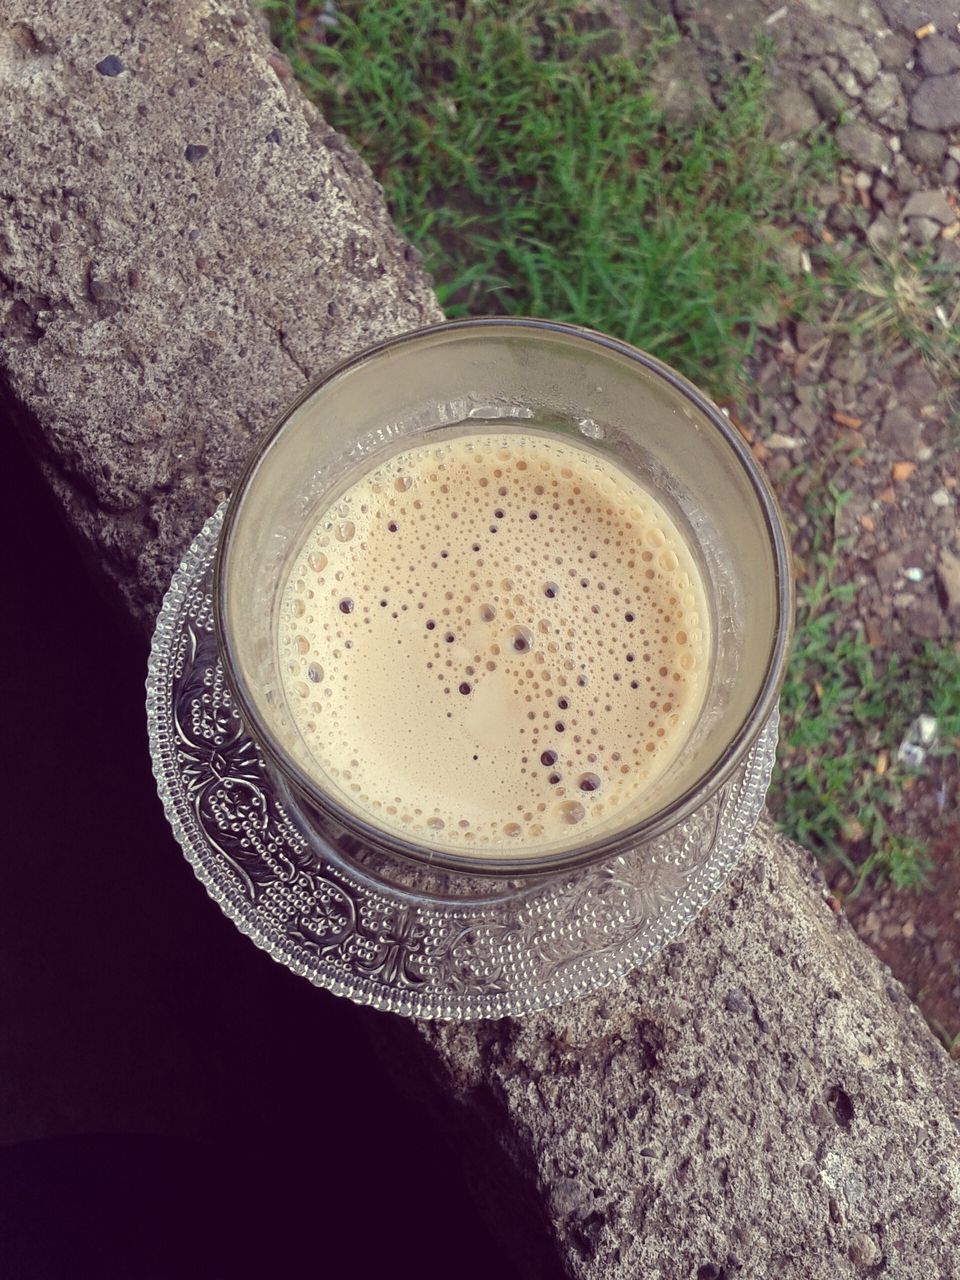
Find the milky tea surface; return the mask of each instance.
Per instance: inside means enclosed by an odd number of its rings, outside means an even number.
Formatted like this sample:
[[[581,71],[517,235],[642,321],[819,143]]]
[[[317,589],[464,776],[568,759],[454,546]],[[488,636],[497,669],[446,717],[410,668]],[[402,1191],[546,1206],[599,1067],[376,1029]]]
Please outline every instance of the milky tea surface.
[[[616,465],[562,438],[511,432],[419,444],[364,475],[321,517],[307,537],[281,589],[279,639],[285,695],[323,786],[326,775],[367,821],[408,838],[464,849],[514,851],[523,846],[590,837],[592,826],[624,823],[675,758],[701,708],[709,666],[708,612],[700,573],[675,524],[654,497]]]

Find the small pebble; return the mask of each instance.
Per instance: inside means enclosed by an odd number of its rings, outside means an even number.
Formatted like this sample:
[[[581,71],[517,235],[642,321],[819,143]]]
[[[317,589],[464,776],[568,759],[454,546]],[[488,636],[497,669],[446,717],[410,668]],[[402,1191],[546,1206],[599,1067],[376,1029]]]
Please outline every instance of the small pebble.
[[[872,1237],[862,1232],[857,1232],[851,1238],[848,1250],[848,1255],[852,1263],[867,1266],[874,1266],[881,1260],[882,1254],[880,1248]]]
[[[917,717],[915,724],[917,735],[924,746],[932,746],[936,739],[938,730],[938,723],[935,717],[928,715],[921,715]]]
[[[915,217],[909,220],[908,233],[913,242],[919,245],[925,245],[931,243],[940,233],[940,224],[931,218],[923,217]]]
[[[873,194],[875,199],[881,204],[894,194],[894,189],[889,181],[882,176],[877,178],[873,184]]]
[[[115,77],[125,70],[124,63],[115,55],[109,55],[96,64],[96,69],[101,75],[109,77]]]
[[[945,488],[938,488],[931,496],[931,502],[936,506],[942,508],[948,507],[951,502],[951,497]]]

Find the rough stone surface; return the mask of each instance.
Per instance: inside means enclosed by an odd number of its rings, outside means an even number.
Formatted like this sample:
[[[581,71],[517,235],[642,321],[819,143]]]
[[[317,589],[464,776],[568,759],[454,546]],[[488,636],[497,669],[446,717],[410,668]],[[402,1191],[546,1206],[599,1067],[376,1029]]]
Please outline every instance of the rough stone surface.
[[[903,156],[898,156],[894,164],[893,179],[898,191],[902,196],[922,188],[922,179],[905,160]]]
[[[948,226],[957,219],[956,211],[942,191],[935,190],[915,192],[908,199],[902,211],[903,218],[922,217],[928,218],[943,226]]]
[[[852,1262],[861,1266],[873,1267],[881,1261],[883,1256],[880,1248],[876,1241],[869,1235],[863,1232],[857,1232],[852,1236],[848,1252],[848,1256]]]
[[[940,224],[931,218],[919,216],[909,220],[909,231],[911,240],[916,244],[923,246],[931,244],[940,235]]]
[[[954,42],[942,35],[935,34],[919,42],[919,61],[924,71],[930,76],[943,75],[960,68],[960,48]]]
[[[884,69],[901,70],[910,58],[912,53],[912,43],[905,36],[892,32],[887,32],[876,42],[875,50]]]
[[[921,128],[938,131],[950,130],[960,126],[960,70],[951,74],[931,77],[923,81],[915,91],[911,104],[911,120]]]
[[[960,3],[956,0],[880,0],[881,7],[891,27],[913,32],[932,21],[937,31],[942,32],[955,30],[960,17]]]
[[[689,124],[700,118],[711,108],[710,86],[701,60],[690,46],[681,43],[668,48],[656,62],[652,71],[651,85],[666,118],[677,124]]]
[[[84,6],[63,0],[33,0],[29,21],[0,20],[0,106],[3,110],[0,384],[36,445],[51,482],[142,623],[148,621],[180,551],[235,476],[257,432],[310,376],[364,343],[439,316],[423,274],[390,227],[370,173],[302,100],[285,67],[247,15],[218,0]],[[513,1231],[529,1277],[794,1280],[851,1275],[870,1266],[907,1280],[951,1274],[960,1224],[960,1078],[899,986],[824,901],[823,882],[804,854],[763,827],[751,840],[744,870],[659,959],[609,993],[523,1021],[459,1025],[421,1024],[356,1012],[408,1083],[421,1082],[475,1159],[478,1197]],[[814,16],[879,23],[873,4],[804,0]]]
[[[771,136],[778,140],[801,136],[815,128],[819,124],[820,116],[818,109],[811,97],[796,87],[788,87],[776,95],[772,104],[771,123]]]
[[[842,125],[836,130],[835,139],[840,152],[865,169],[880,169],[891,161],[891,152],[883,136],[877,131],[861,123],[856,122]]]
[[[900,84],[896,75],[890,72],[881,72],[864,95],[863,100],[864,108],[869,116],[874,119],[880,119],[888,114],[894,106],[902,102],[902,96],[900,92]]]
[[[309,377],[372,341],[440,317],[419,261],[395,233],[368,169],[304,99],[257,22],[222,0],[178,0],[163,6],[72,3],[68,0],[35,0],[23,22],[0,19],[0,212],[0,381],[19,406],[48,475],[72,518],[140,618],[152,617],[184,545],[230,486],[252,442]],[[123,64],[117,75],[97,69],[108,55]]]
[[[865,40],[860,32],[844,25],[834,27],[829,38],[829,47],[841,56],[854,73],[858,81],[864,85],[871,85],[880,70],[881,64],[879,57]],[[852,7],[844,2],[844,7],[847,11],[847,21],[851,16],[850,11]]]
[[[891,218],[887,217],[884,213],[879,213],[870,225],[866,233],[867,241],[877,249],[882,251],[891,249],[897,243],[897,227]]]
[[[627,10],[659,10],[660,14],[672,12],[683,30],[695,28],[704,45],[726,62],[741,57],[744,49],[748,48],[769,13],[770,5],[769,0],[651,0],[630,0],[622,7]],[[605,0],[601,7],[607,8]]]
[[[960,1220],[960,1139],[955,1124],[960,1078],[896,985],[825,904],[820,877],[796,850],[764,828],[752,841],[746,869],[659,960],[615,990],[550,1014],[483,1027],[446,1025],[421,1028],[413,1050],[461,1106],[465,1124],[485,1121],[531,1182],[541,1187],[568,1272],[584,1280],[635,1277],[671,1279],[709,1274],[783,1280],[850,1275],[849,1261],[884,1258],[892,1276],[951,1275]]]
[[[815,103],[820,114],[824,119],[831,122],[839,118],[844,109],[845,101],[842,95],[825,71],[816,67],[807,78],[811,97]]]
[[[903,138],[903,149],[909,159],[929,167],[937,166],[942,162],[946,149],[946,140],[942,134],[923,130],[910,130]]]
[[[919,448],[923,423],[918,414],[908,407],[899,405],[891,408],[884,415],[877,433],[881,443],[894,450],[904,459],[912,459]]]
[[[868,30],[877,30],[883,26],[883,18],[878,8],[868,0],[801,0],[802,6],[815,17],[837,19],[845,23],[852,23]]]

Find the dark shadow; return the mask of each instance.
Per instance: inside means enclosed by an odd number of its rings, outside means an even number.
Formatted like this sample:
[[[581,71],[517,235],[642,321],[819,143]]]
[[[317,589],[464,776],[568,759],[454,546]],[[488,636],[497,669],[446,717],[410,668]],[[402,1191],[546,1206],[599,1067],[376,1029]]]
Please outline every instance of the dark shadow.
[[[275,1275],[287,1254],[308,1275],[415,1273],[424,1280],[456,1271],[459,1280],[517,1275],[476,1215],[459,1166],[423,1114],[394,1091],[362,1031],[362,1019],[377,1017],[311,987],[264,956],[224,918],[194,878],[165,824],[150,773],[143,706],[146,648],[90,584],[81,556],[32,460],[8,425],[0,484],[4,585],[0,646],[5,729],[0,760],[7,798],[0,880],[0,1140],[0,1188],[0,1270],[17,1280],[103,1278]]]

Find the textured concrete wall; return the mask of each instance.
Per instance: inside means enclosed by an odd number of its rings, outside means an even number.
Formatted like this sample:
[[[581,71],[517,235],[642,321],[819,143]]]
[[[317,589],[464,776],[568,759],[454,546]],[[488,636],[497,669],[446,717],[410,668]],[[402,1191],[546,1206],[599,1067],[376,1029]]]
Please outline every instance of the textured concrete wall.
[[[821,875],[803,852],[763,826],[750,843],[745,867],[675,945],[616,990],[519,1022],[419,1027],[414,1044],[422,1063],[440,1083],[439,1095],[459,1103],[461,1128],[483,1123],[541,1194],[566,1269],[581,1280],[632,1277],[777,1280],[881,1274],[901,1277],[960,1276],[960,1134],[960,1076],[896,981],[826,904]]]
[[[0,4],[0,213],[0,388],[28,434],[69,516],[142,624],[147,625],[180,552],[236,475],[253,438],[310,375],[376,338],[434,319],[439,313],[419,264],[395,234],[368,170],[307,105],[250,14],[214,0],[88,4],[79,0],[3,0]],[[527,1274],[713,1280],[723,1277],[953,1276],[960,1233],[960,1078],[898,986],[824,903],[821,880],[801,852],[763,829],[751,843],[745,871],[658,961],[611,993],[521,1022],[433,1027],[357,1012],[400,1069],[433,1083],[432,1103],[473,1150],[482,1134],[486,1162],[476,1176],[491,1214],[513,1235]]]
[[[303,98],[257,22],[238,4],[78,0],[3,0],[0,9],[0,274],[4,381],[30,420],[49,477],[74,521],[139,618],[150,619],[201,513],[210,511],[228,488],[253,440],[312,375],[374,340],[441,317],[417,258],[395,233],[369,171]]]

